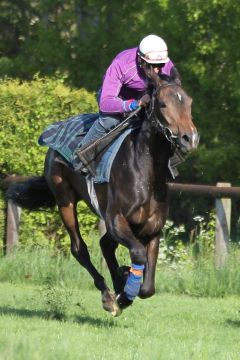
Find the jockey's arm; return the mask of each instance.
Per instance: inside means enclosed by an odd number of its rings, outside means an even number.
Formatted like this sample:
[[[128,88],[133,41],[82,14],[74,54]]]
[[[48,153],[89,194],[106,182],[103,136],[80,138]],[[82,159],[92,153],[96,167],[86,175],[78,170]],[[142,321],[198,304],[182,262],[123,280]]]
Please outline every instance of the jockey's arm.
[[[106,72],[101,91],[99,102],[99,108],[101,112],[106,113],[113,113],[111,114],[117,113],[119,114],[129,112],[134,110],[133,105],[134,99],[128,100],[124,100],[119,97],[120,91],[123,85],[124,77],[122,70],[119,63],[115,60],[109,67]]]

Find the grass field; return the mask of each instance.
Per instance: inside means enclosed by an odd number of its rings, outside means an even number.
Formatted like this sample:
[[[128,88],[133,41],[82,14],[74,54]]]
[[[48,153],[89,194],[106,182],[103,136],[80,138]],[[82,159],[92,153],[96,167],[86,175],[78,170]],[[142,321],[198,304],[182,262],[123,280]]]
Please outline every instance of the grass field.
[[[211,258],[204,258],[194,266],[189,266],[174,268],[162,267],[157,272],[157,293],[153,298],[146,300],[136,299],[132,307],[124,311],[120,318],[113,318],[102,309],[100,295],[93,285],[90,277],[84,269],[79,266],[72,256],[64,256],[58,252],[43,248],[28,249],[20,247],[17,252],[9,256],[0,256],[0,360],[39,360],[58,359],[69,360],[73,359],[88,360],[130,360],[134,359],[149,360],[184,360],[193,359],[240,360],[240,344],[239,340],[240,326],[240,295],[239,250],[233,253],[224,269],[215,269]],[[101,260],[96,252],[94,263],[101,268]],[[102,270],[110,286],[109,274],[103,266]]]
[[[240,324],[240,298],[232,297],[221,299],[195,298],[182,295],[159,294],[148,300],[136,299],[134,305],[128,309],[118,318],[113,318],[101,308],[100,296],[96,290],[80,290],[61,287],[52,287],[35,285],[0,283],[0,359],[65,359],[89,359],[120,360],[141,359],[145,360],[172,359],[240,359],[240,344],[239,340]]]

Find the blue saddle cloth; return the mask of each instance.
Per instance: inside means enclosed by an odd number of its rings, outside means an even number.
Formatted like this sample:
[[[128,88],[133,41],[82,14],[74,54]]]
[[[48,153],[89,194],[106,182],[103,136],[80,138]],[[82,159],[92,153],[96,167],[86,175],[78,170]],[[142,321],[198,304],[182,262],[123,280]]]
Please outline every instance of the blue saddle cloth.
[[[57,122],[47,127],[40,136],[38,141],[39,145],[47,146],[55,150],[66,160],[69,165],[73,168],[76,161],[80,161],[75,153],[76,150],[79,149],[82,140],[95,121],[98,117],[98,113],[93,113],[91,114],[82,114],[71,117],[63,121]],[[134,130],[134,128],[129,128],[124,131],[108,148],[103,155],[96,168],[96,174],[93,180],[96,183],[100,183],[109,182],[112,164],[117,153],[123,141],[130,132]]]

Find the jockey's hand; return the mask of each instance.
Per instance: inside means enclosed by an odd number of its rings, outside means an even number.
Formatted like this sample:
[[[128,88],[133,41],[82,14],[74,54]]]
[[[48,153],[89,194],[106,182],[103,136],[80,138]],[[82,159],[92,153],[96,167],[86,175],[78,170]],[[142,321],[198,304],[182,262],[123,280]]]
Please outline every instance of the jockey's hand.
[[[150,95],[148,94],[146,94],[142,96],[138,101],[136,100],[132,100],[128,101],[129,105],[127,106],[129,106],[129,110],[132,111],[136,110],[137,108],[141,106],[142,107],[146,107],[149,103],[151,100]]]
[[[129,110],[132,111],[136,110],[139,106],[139,104],[137,100],[132,100],[129,104]]]
[[[148,94],[144,94],[146,95],[142,96],[138,102],[138,105],[141,106],[145,107],[150,103],[151,99],[150,95]]]

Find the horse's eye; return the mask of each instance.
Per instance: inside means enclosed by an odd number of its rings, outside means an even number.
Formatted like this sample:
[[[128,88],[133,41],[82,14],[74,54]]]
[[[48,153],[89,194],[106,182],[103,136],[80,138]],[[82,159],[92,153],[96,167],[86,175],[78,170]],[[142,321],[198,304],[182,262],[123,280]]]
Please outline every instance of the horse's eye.
[[[162,108],[165,108],[166,106],[166,104],[164,103],[165,102],[160,100],[159,102],[159,106]]]

